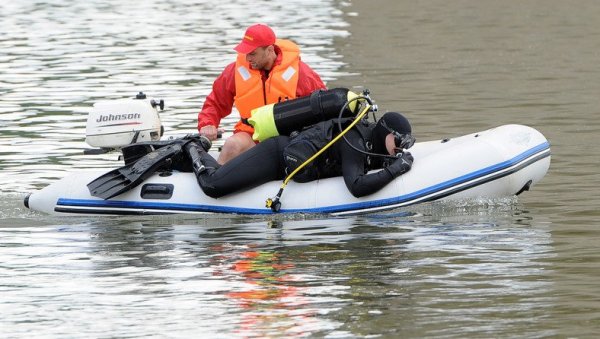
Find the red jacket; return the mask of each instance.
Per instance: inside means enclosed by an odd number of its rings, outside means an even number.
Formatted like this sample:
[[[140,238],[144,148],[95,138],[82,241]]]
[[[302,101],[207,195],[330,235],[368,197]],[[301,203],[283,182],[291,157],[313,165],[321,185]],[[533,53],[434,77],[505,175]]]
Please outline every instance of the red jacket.
[[[206,98],[202,109],[198,115],[198,130],[204,126],[211,125],[218,127],[221,119],[229,115],[233,106],[236,93],[235,78],[235,69],[236,63],[234,62],[227,66],[221,74],[213,83],[212,91]],[[318,89],[326,89],[326,87],[320,78],[318,74],[302,61],[300,61],[299,66],[298,82],[296,90],[296,97],[301,97],[306,96]],[[277,46],[276,50],[277,54],[276,64],[280,64],[282,58],[281,51]]]

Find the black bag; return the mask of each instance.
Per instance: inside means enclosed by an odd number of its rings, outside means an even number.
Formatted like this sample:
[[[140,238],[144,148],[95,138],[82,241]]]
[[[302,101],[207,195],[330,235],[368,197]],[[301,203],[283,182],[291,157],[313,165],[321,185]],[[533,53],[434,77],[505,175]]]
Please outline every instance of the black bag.
[[[288,175],[290,174],[325,146],[340,132],[338,126],[338,120],[344,129],[353,119],[333,119],[318,123],[306,128],[296,135],[291,137],[290,143],[284,148],[283,155],[286,166],[286,171]],[[294,175],[293,180],[297,182],[307,182],[330,177],[342,175],[341,161],[332,146],[312,161],[304,166],[299,172]]]

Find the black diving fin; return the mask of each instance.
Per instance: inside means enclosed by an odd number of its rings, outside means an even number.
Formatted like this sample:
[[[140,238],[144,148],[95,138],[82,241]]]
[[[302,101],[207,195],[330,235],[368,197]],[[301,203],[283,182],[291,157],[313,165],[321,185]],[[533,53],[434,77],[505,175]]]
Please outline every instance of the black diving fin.
[[[199,141],[205,149],[210,149],[212,143],[206,138],[198,134],[189,134],[185,136],[177,139],[173,139],[153,141],[145,141],[123,146],[121,149],[125,165],[129,165],[135,162],[145,155],[163,147],[171,145],[175,143],[187,144],[189,141],[194,140]]]
[[[172,142],[171,144],[157,149],[141,157],[132,163],[111,171],[97,178],[88,184],[87,186],[91,195],[97,197],[104,199],[109,199],[134,188],[158,170],[169,166],[176,158],[182,154],[182,148],[184,143],[178,142]]]

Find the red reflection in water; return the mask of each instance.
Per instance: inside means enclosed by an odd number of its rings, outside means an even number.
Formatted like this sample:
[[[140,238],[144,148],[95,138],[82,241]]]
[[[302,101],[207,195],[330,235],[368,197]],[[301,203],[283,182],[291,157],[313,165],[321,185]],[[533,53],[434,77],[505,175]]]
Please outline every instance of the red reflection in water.
[[[247,308],[252,307],[258,301],[278,301],[278,299],[297,296],[297,288],[286,284],[292,281],[286,270],[292,268],[294,264],[288,263],[282,263],[277,253],[265,251],[247,251],[242,253],[243,259],[242,259],[233,264],[233,270],[239,273],[246,278],[246,282],[256,286],[256,288],[244,291],[228,292],[227,297],[238,299],[243,307]],[[286,307],[286,303],[282,303],[278,306]]]
[[[294,264],[281,258],[280,254],[272,250],[250,250],[231,253],[231,249],[219,248],[212,248],[222,253],[228,253],[228,255],[220,255],[217,260],[234,263],[226,266],[231,270],[227,272],[216,272],[220,275],[230,275],[232,271],[238,277],[242,276],[248,288],[224,293],[227,298],[235,301],[243,311],[239,329],[234,332],[245,336],[275,336],[284,334],[288,336],[306,336],[306,325],[314,320],[315,311],[308,308],[302,309],[307,303],[302,294],[303,287],[298,287],[298,281],[288,272],[294,268]]]

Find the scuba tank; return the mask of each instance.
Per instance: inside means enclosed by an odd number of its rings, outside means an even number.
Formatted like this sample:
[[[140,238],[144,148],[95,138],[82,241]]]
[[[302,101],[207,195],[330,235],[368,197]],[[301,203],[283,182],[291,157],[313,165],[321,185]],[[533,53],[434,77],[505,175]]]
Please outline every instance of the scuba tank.
[[[305,97],[285,101],[260,107],[252,110],[248,123],[254,127],[253,139],[256,141],[263,141],[269,138],[280,135],[288,135],[306,126],[312,125],[318,122],[340,117],[340,111],[344,109],[341,117],[351,117],[356,115],[356,110],[359,105],[356,100],[352,101],[350,100],[359,96],[357,94],[345,88],[336,88],[329,90],[318,90]],[[351,101],[349,105],[345,104]]]

